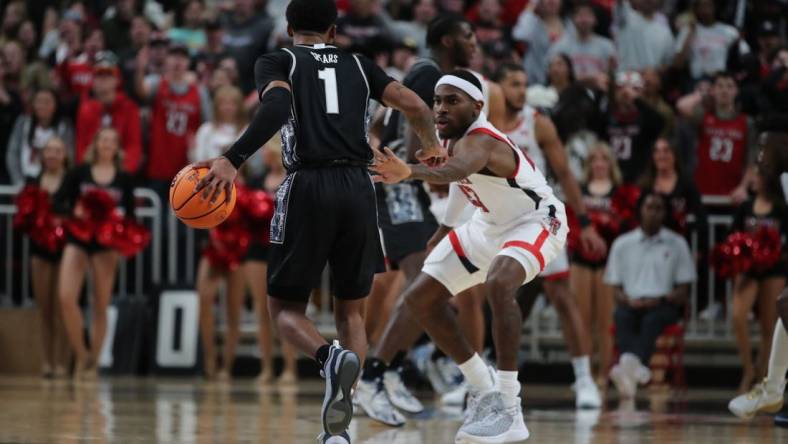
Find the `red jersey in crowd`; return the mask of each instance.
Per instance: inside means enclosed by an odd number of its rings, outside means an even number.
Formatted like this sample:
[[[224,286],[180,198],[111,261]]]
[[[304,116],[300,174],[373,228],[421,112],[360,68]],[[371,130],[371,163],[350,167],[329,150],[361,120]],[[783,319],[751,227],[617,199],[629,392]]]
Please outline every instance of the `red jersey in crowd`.
[[[151,124],[151,135],[147,168],[147,178],[152,179],[169,181],[182,168],[188,163],[187,155],[189,146],[189,139],[197,130],[200,124],[201,116],[200,94],[196,84],[190,85],[186,93],[179,95],[172,91],[168,81],[161,79],[152,109]]]
[[[90,92],[94,71],[92,62],[88,60],[87,55],[83,54],[74,58],[70,58],[66,60],[58,66],[57,70],[64,87],[69,94],[77,97],[81,97]]]
[[[731,119],[721,119],[712,112],[708,112],[704,115],[700,130],[697,155],[698,162],[695,174],[696,184],[701,195],[728,195],[740,184],[745,172],[745,168],[748,137],[748,123],[746,114],[739,114]]]
[[[126,172],[133,174],[139,170],[142,154],[142,148],[140,114],[138,106],[122,92],[118,92],[114,102],[108,107],[92,97],[85,96],[80,102],[76,122],[76,161],[81,163],[86,152],[95,135],[101,128],[111,126],[118,131],[124,156],[123,167]]]

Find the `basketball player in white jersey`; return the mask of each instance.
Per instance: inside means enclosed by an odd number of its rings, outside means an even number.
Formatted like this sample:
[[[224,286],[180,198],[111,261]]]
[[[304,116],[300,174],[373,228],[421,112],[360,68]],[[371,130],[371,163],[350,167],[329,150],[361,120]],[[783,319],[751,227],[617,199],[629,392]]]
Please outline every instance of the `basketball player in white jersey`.
[[[506,443],[526,440],[530,434],[523,420],[517,366],[522,320],[515,298],[515,289],[535,278],[563,249],[568,231],[563,204],[554,196],[543,175],[526,155],[488,122],[481,111],[484,104],[480,81],[468,70],[457,70],[440,78],[435,88],[434,107],[437,130],[452,155],[444,165],[436,167],[405,163],[386,147],[384,154],[377,151],[373,171],[378,182],[393,183],[408,179],[417,179],[432,183],[450,184],[450,199],[444,221],[436,235],[443,238],[430,253],[421,272],[403,295],[411,312],[441,350],[458,363],[469,388],[468,412],[454,442],[461,443]],[[497,372],[493,373],[470,345],[459,328],[455,314],[448,304],[452,296],[479,284],[483,285],[493,315],[493,336],[497,353]],[[468,204],[477,208],[469,221],[453,229],[454,224]]]
[[[588,222],[580,188],[569,167],[566,153],[551,120],[526,104],[527,76],[522,66],[515,64],[503,64],[494,77],[503,89],[506,106],[506,116],[500,127],[515,144],[527,154],[544,174],[551,172],[556,178],[567,203],[584,224],[583,239],[593,248],[604,252],[605,243]],[[545,268],[539,276],[544,292],[558,312],[567,346],[571,356],[575,377],[576,407],[581,408],[599,408],[601,404],[599,392],[593,380],[590,369],[588,334],[569,288],[569,259],[565,250]],[[530,285],[538,287],[538,281]]]

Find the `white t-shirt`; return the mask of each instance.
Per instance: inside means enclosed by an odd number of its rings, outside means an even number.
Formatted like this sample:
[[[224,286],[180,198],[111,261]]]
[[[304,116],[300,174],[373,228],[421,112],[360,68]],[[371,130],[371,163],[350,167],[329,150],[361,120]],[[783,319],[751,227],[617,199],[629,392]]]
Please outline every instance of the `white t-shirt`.
[[[42,167],[42,152],[43,148],[49,139],[57,135],[55,128],[48,128],[36,127],[33,133],[32,144],[25,142],[22,147],[21,165],[23,175],[27,177],[36,177],[40,174]]]
[[[551,46],[548,55],[548,60],[550,60],[558,54],[565,54],[569,56],[572,61],[573,67],[576,74],[579,78],[607,73],[612,59],[616,57],[616,50],[611,40],[597,35],[592,35],[587,41],[583,41],[578,38],[575,33],[565,33],[563,37],[557,42]]]
[[[640,70],[648,68],[664,66],[672,62],[675,52],[674,38],[669,27],[656,15],[650,20],[640,13],[632,8],[628,1],[624,1],[621,9],[616,12],[623,24],[619,24],[616,36],[616,43],[620,70]]]
[[[223,124],[217,125],[212,122],[206,122],[199,127],[195,137],[195,145],[193,150],[189,152],[190,161],[195,162],[211,159],[222,155],[238,138],[243,133],[243,128],[238,129],[236,125],[228,124]]]
[[[690,47],[689,58],[689,65],[691,76],[696,79],[708,74],[712,74],[719,71],[725,70],[728,50],[731,44],[737,40],[739,35],[737,29],[732,26],[718,22],[710,26],[696,25],[695,35]],[[681,51],[690,32],[690,27],[686,26],[680,30],[676,44],[676,54]]]

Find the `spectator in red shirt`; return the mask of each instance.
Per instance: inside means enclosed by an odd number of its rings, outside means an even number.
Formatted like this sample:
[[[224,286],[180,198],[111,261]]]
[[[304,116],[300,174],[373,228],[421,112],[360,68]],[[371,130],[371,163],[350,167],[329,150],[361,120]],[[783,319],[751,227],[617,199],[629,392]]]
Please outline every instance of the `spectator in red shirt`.
[[[149,52],[145,49],[139,51],[135,84],[138,95],[152,104],[151,119],[149,126],[150,137],[145,176],[148,180],[148,184],[163,195],[167,193],[170,182],[177,172],[188,163],[187,154],[201,121],[209,120],[212,109],[210,97],[207,91],[198,81],[196,76],[189,68],[190,61],[188,48],[176,44],[169,47],[163,75],[145,75],[144,68],[148,62]]]
[[[76,156],[77,164],[81,163],[86,152],[95,135],[101,128],[112,127],[116,129],[123,143],[124,156],[123,161],[123,169],[127,172],[133,174],[139,171],[142,154],[140,115],[139,107],[118,88],[121,80],[115,56],[107,51],[98,55],[91,74],[94,78],[92,84],[92,97],[86,96],[80,101],[76,122]]]
[[[102,52],[105,46],[103,30],[99,29],[94,29],[88,33],[83,45],[83,51],[78,55],[68,58],[56,68],[58,72],[62,84],[68,97],[78,99],[90,92],[93,78],[93,65],[99,52]]]
[[[756,154],[756,143],[754,125],[751,119],[737,108],[738,84],[731,73],[719,73],[714,76],[709,96],[699,90],[681,99],[677,104],[678,111],[693,123],[697,130],[697,165],[695,171],[695,181],[702,196],[728,196],[737,204],[743,202],[747,197],[747,189],[754,176],[753,166]]]

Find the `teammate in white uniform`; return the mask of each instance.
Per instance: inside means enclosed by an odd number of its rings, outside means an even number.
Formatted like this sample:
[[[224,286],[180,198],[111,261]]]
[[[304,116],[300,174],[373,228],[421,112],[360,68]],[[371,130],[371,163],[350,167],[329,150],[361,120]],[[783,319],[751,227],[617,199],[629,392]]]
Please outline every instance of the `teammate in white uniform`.
[[[501,128],[513,142],[531,158],[540,170],[546,173],[550,170],[556,178],[568,204],[586,225],[582,237],[595,249],[605,250],[605,243],[588,223],[580,188],[569,167],[567,157],[552,121],[525,103],[527,87],[527,76],[521,65],[507,64],[501,66],[495,76],[503,89],[506,106],[506,115]],[[601,404],[599,392],[593,380],[590,368],[588,333],[569,287],[569,262],[566,248],[541,273],[539,282],[535,282],[526,289],[521,289],[518,296],[526,318],[540,285],[559,315],[566,343],[571,356],[575,375],[576,407],[581,408],[599,408]]]
[[[470,71],[458,70],[442,77],[436,85],[434,107],[438,132],[452,155],[443,166],[406,165],[389,150],[376,154],[375,164],[370,168],[376,173],[375,180],[392,184],[407,179],[419,179],[432,183],[450,183],[450,199],[445,220],[435,237],[443,237],[426,259],[422,272],[404,294],[405,299],[415,317],[437,345],[458,364],[469,387],[470,400],[465,422],[458,432],[455,442],[500,443],[521,441],[530,436],[523,419],[520,397],[521,386],[517,378],[517,357],[522,319],[514,295],[517,288],[536,277],[563,249],[568,231],[563,204],[554,196],[544,177],[530,159],[487,121],[482,111],[483,97],[479,80]],[[456,316],[447,303],[452,296],[482,283],[493,315],[493,336],[497,353],[497,373],[493,374],[480,356],[476,354],[458,327]],[[477,207],[470,221],[452,229],[451,224],[468,204]]]

